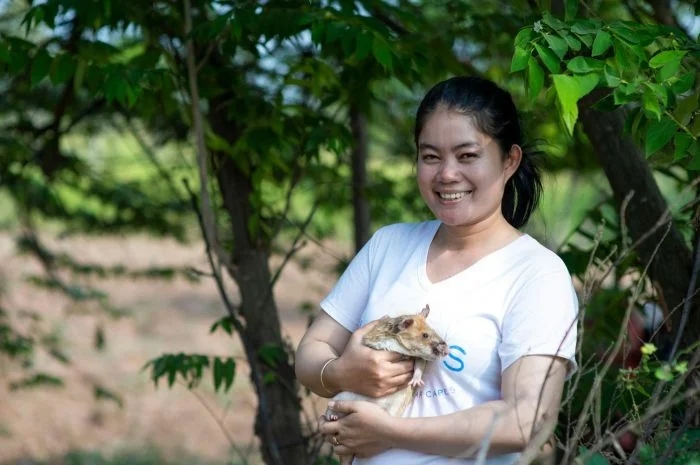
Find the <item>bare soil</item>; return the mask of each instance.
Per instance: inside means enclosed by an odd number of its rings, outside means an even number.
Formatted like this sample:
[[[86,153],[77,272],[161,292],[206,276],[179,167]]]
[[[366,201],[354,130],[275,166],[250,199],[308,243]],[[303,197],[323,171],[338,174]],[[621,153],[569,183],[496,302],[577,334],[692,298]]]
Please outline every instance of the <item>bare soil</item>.
[[[116,279],[78,278],[80,283],[92,285],[110,294],[112,305],[131,311],[129,316],[115,319],[109,316],[94,303],[77,303],[56,292],[43,289],[27,282],[27,276],[43,274],[39,262],[31,257],[18,255],[12,234],[2,233],[0,237],[0,305],[10,313],[13,324],[29,332],[32,322],[22,312],[33,312],[40,316],[38,325],[42,332],[57,337],[72,363],[62,364],[43,350],[37,351],[34,368],[62,378],[65,387],[10,391],[8,383],[20,379],[24,372],[12,361],[0,358],[0,463],[22,463],[27,460],[46,461],[74,450],[93,450],[105,454],[138,448],[152,447],[174,456],[195,456],[205,460],[237,462],[241,456],[255,464],[257,452],[252,425],[256,401],[239,341],[221,332],[210,334],[210,327],[225,311],[212,279],[204,278],[197,284],[180,277],[169,281]],[[55,239],[46,234],[43,238],[56,250],[68,252],[82,262],[109,265],[123,264],[136,269],[152,267],[193,267],[207,272],[207,262],[201,244],[182,245],[172,241],[141,236]],[[294,262],[285,268],[275,289],[284,334],[295,347],[308,321],[308,314],[299,309],[306,302],[314,309],[333,283],[333,257],[348,252],[309,245],[300,254],[320,262],[313,270],[304,270]],[[179,352],[235,356],[238,362],[236,379],[229,393],[215,393],[209,380],[192,391],[177,383],[170,390],[164,382],[156,387],[142,368],[146,362],[163,354]],[[97,384],[119,395],[124,406],[108,399],[96,399],[92,392]],[[98,326],[103,326],[106,344],[102,351],[95,348],[95,336]],[[229,282],[230,293],[237,299],[236,287]],[[271,261],[273,268],[282,261],[277,257]],[[317,398],[310,401],[311,416]]]

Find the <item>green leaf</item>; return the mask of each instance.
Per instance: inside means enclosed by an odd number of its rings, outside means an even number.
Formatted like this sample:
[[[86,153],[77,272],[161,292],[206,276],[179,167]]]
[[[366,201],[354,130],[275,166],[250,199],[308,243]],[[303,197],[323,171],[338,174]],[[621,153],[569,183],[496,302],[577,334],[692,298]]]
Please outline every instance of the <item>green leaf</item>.
[[[675,50],[667,50],[659,53],[652,57],[649,61],[649,66],[652,68],[659,68],[671,62],[680,62],[686,53],[685,51]]]
[[[696,171],[700,171],[700,145],[697,140],[693,140],[688,150],[691,157],[690,161],[686,164],[686,168],[690,170]]]
[[[0,41],[0,63],[6,63],[10,61],[10,48],[8,43],[3,41]]]
[[[700,106],[700,89],[694,94],[677,100],[673,111],[673,115],[676,121],[683,125],[689,125],[695,112]]]
[[[543,22],[554,30],[558,30],[565,29],[567,25],[555,17],[550,13],[548,11],[544,11],[543,16]]]
[[[544,83],[544,71],[538,64],[534,57],[529,57],[528,64],[528,70],[527,74],[528,84],[528,95],[533,99],[537,97],[540,93],[543,87]]]
[[[514,40],[514,44],[516,47],[520,47],[524,48],[527,43],[535,36],[534,31],[532,27],[525,27],[520,29],[516,36]]]
[[[381,37],[377,36],[373,42],[372,52],[374,56],[377,60],[385,69],[390,70],[392,69],[392,56],[391,49],[388,43]]]
[[[559,58],[559,59],[563,59],[566,54],[568,50],[568,45],[565,40],[559,37],[555,36],[551,34],[545,34],[544,37],[549,47]]]
[[[678,132],[674,137],[674,144],[675,148],[674,153],[674,161],[678,161],[684,158],[688,155],[687,151],[691,144],[693,140],[691,136],[684,132]]]
[[[68,53],[58,55],[54,59],[50,71],[50,78],[52,82],[57,85],[66,82],[75,72],[77,64],[74,58]]]
[[[581,56],[577,56],[569,61],[567,64],[567,68],[574,73],[581,74],[586,74],[594,72],[599,72],[603,70],[604,66],[604,62],[591,58]]]
[[[627,42],[631,44],[639,44],[642,40],[641,34],[641,29],[640,25],[635,24],[634,28],[629,26],[631,25],[621,23],[619,21],[609,25],[610,30],[613,34]]]
[[[664,381],[669,382],[673,380],[673,375],[670,366],[665,364],[656,369],[654,374],[657,379]]]
[[[607,86],[613,88],[619,85],[621,81],[620,77],[615,69],[607,64],[605,64],[604,69],[604,78]]]
[[[577,103],[581,90],[578,81],[571,76],[559,74],[551,75],[554,85],[554,87],[562,117],[569,134],[573,134],[575,124],[578,117],[578,110]]]
[[[30,79],[31,87],[36,86],[48,73],[52,62],[52,58],[44,48],[40,48],[36,53],[32,62],[30,74]]]
[[[104,85],[104,93],[109,103],[116,99],[119,103],[125,104],[126,91],[125,88],[125,83],[118,75],[114,73],[110,73],[108,76]]]
[[[537,43],[533,44],[540,58],[544,64],[551,73],[558,73],[560,68],[560,61],[556,55],[549,49]]]
[[[662,110],[657,97],[656,93],[649,87],[645,87],[642,96],[643,107],[646,112],[654,117],[657,121],[660,120],[662,114]]]
[[[224,377],[224,365],[220,358],[215,357],[213,367],[213,380],[214,388],[215,392],[218,392]]]
[[[343,52],[345,56],[351,55],[354,51],[356,40],[356,36],[349,32],[345,32],[341,37],[341,44]]]
[[[613,45],[615,52],[615,57],[620,69],[623,74],[635,76],[638,72],[640,61],[633,47],[623,41],[613,39]]]
[[[355,44],[355,57],[359,60],[363,60],[369,56],[369,54],[372,50],[372,44],[373,40],[372,35],[364,31],[356,35]]]
[[[681,65],[681,60],[676,61],[672,61],[667,63],[661,67],[658,73],[658,80],[662,82],[666,81],[675,76],[677,76]]]
[[[579,99],[589,93],[597,86],[600,81],[600,76],[594,72],[589,74],[577,75],[573,76],[574,80],[576,80],[579,88],[579,94],[577,98]]]
[[[671,84],[671,90],[676,94],[682,94],[690,90],[693,86],[695,82],[696,72],[690,72],[680,76],[677,81]]]
[[[511,63],[510,72],[513,73],[525,69],[528,65],[530,54],[527,50],[520,46],[516,46],[512,59]]]
[[[228,391],[232,385],[235,378],[236,368],[236,363],[234,358],[228,358],[225,363],[224,368],[225,385],[224,387],[225,391]]]
[[[580,51],[580,50],[582,46],[581,41],[576,38],[572,35],[567,34],[563,36],[563,37],[567,44],[570,49],[574,51]]]
[[[93,385],[93,394],[95,399],[100,400],[109,400],[114,402],[121,408],[123,408],[123,400],[119,395],[112,391],[100,385]]]
[[[654,154],[663,148],[669,143],[676,133],[678,128],[675,122],[668,117],[662,116],[659,121],[651,121],[647,128],[645,144],[645,152],[647,156]]]
[[[612,44],[612,40],[610,34],[604,30],[600,30],[597,34],[593,42],[592,49],[592,55],[593,57],[601,55],[609,49]]]
[[[575,19],[577,15],[578,11],[579,3],[580,0],[565,0],[565,21],[569,22]]]
[[[620,105],[632,102],[637,101],[636,88],[634,85],[628,84],[623,84],[615,88],[613,95],[615,104]]]
[[[582,20],[577,20],[572,23],[570,30],[574,33],[580,35],[594,35],[601,29],[602,25],[601,21],[588,19],[584,19]]]

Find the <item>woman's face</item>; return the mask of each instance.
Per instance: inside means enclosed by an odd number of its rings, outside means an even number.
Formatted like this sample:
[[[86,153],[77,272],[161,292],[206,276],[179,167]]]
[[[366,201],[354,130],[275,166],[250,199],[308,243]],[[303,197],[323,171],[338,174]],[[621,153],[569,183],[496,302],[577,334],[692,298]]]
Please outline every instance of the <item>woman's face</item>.
[[[420,192],[424,200],[438,220],[449,226],[472,226],[496,215],[501,215],[501,203],[506,182],[516,170],[522,154],[520,147],[514,145],[505,161],[501,150],[496,140],[478,130],[471,117],[443,108],[437,108],[426,120],[418,139],[417,179]]]

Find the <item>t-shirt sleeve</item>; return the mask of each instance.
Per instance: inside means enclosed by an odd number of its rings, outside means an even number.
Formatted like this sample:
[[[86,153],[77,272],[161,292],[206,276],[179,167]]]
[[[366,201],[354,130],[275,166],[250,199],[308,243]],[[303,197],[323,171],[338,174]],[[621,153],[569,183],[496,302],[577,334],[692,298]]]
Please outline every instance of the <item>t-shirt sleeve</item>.
[[[578,302],[569,273],[565,270],[545,273],[529,279],[514,295],[502,322],[502,339],[499,348],[499,354],[501,361],[501,369],[504,370],[521,357],[528,355],[551,355],[560,357],[569,361],[567,377],[571,376],[577,369],[576,354],[576,345],[578,314]]]
[[[351,332],[359,328],[362,314],[367,304],[370,293],[372,252],[380,238],[381,228],[372,237],[361,249],[352,260],[330,292],[320,303],[321,308],[346,329]]]

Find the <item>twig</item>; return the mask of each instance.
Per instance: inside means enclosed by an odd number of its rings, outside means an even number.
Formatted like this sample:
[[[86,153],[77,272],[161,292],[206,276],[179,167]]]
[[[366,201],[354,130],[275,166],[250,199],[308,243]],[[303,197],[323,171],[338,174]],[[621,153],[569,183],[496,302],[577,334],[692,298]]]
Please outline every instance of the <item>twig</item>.
[[[159,161],[156,156],[154,150],[150,147],[146,141],[141,135],[138,130],[133,124],[131,120],[127,118],[126,121],[126,126],[142,149],[151,163],[156,169],[161,177],[165,180],[172,194],[179,200],[184,200],[176,188],[175,183],[172,178],[172,177]],[[118,128],[116,122],[112,119],[112,125]]]
[[[229,445],[237,454],[244,464],[248,463],[248,459],[243,453],[237,446],[233,438],[226,428],[221,418],[217,416],[213,410],[195,390],[191,389],[187,389],[202,405],[209,413],[223,433],[229,443]],[[186,387],[186,384],[180,381],[179,380],[179,384],[180,384]]]
[[[197,72],[195,62],[195,51],[193,42],[190,36],[192,29],[192,20],[190,0],[184,0],[184,31],[187,49],[186,64],[188,75],[192,114],[196,144],[196,156],[198,164],[201,210],[204,233],[206,239],[220,263],[224,263],[231,271],[235,272],[219,245],[217,237],[216,226],[211,200],[208,190],[208,172],[207,151],[204,139],[204,133],[198,88]]]
[[[638,422],[630,422],[625,426],[616,432],[614,436],[616,438],[629,431],[634,431],[643,422],[663,413],[675,405],[687,399],[692,399],[700,394],[700,389],[690,389],[681,396],[675,399],[671,399],[667,402],[664,402],[654,406],[647,411],[644,417],[642,417]],[[612,442],[610,439],[603,439],[590,447],[581,458],[581,463],[587,463],[588,459],[608,445]],[[562,463],[568,463],[565,459]]]
[[[577,442],[582,435],[588,412],[594,400],[595,394],[600,387],[605,375],[613,364],[614,357],[621,347],[625,332],[621,331],[614,345],[610,356],[606,358],[603,368],[597,375],[594,381],[593,387],[587,397],[576,424],[574,431],[574,442]],[[668,218],[668,212],[667,210],[652,228],[643,235],[628,249],[624,251],[621,255],[625,255],[659,228],[662,224],[667,223],[667,228],[665,233],[651,254],[651,258],[642,271],[641,277],[646,276],[648,269],[653,261],[663,240],[670,229],[671,224]],[[623,327],[626,327],[632,312],[635,298],[632,298],[627,307],[623,321]],[[634,297],[640,294],[643,279],[640,280],[632,296]],[[603,276],[607,276],[610,272],[621,260],[619,257]],[[564,462],[566,462],[575,447],[569,447],[566,452]]]
[[[669,356],[669,360],[673,360],[680,344],[683,333],[687,324],[693,300],[698,273],[700,273],[700,235],[698,235],[695,251],[694,263],[685,299],[683,306],[681,318],[674,342]]]

